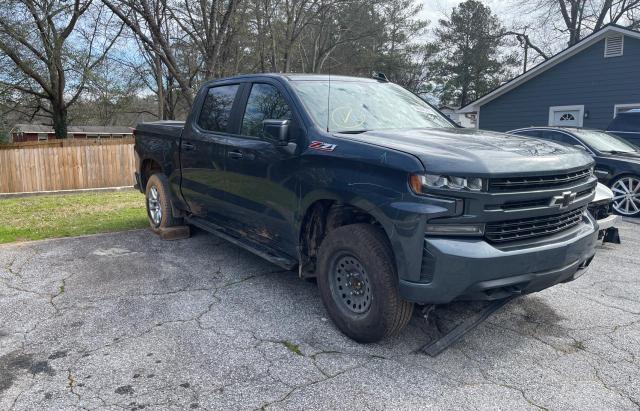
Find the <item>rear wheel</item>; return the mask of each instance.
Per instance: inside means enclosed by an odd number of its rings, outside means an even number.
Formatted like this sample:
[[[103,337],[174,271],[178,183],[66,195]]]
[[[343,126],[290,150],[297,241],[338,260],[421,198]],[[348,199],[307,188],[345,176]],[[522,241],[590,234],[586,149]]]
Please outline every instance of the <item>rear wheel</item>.
[[[611,185],[611,189],[614,193],[613,206],[614,210],[620,214],[627,216],[640,216],[640,176],[631,175],[627,175],[617,178]]]
[[[378,341],[387,336],[396,334],[404,328],[411,318],[414,305],[400,298],[398,287],[398,280],[393,255],[384,233],[380,228],[367,224],[355,224],[338,228],[330,232],[321,245],[318,261],[318,283],[323,301],[329,315],[340,330],[354,340],[365,343]]]
[[[169,193],[168,181],[165,175],[157,173],[152,175],[148,180],[145,195],[147,212],[151,228],[154,232],[159,233],[164,228],[175,226],[180,224],[179,219],[173,217]]]

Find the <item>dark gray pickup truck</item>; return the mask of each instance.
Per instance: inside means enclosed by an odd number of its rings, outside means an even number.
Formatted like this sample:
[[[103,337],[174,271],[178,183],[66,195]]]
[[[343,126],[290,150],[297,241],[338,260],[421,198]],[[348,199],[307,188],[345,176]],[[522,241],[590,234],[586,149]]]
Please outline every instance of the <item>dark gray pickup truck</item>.
[[[398,332],[409,322],[414,304],[442,304],[457,300],[495,300],[537,291],[579,277],[594,256],[598,226],[585,210],[594,196],[593,160],[581,150],[536,139],[458,128],[427,103],[406,90],[381,78],[371,79],[331,76],[268,74],[243,76],[208,82],[202,87],[186,122],[139,123],[135,133],[138,161],[137,183],[146,196],[150,224],[157,232],[174,225],[189,224],[207,230],[243,247],[286,269],[298,269],[301,277],[317,278],[321,295],[330,317],[345,334],[360,342],[374,341]]]

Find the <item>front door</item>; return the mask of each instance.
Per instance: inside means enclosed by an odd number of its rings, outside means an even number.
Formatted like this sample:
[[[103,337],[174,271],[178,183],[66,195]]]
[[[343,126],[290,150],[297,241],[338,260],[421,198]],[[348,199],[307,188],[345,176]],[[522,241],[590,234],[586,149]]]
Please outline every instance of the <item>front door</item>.
[[[199,114],[193,113],[195,117],[187,122],[181,141],[182,194],[189,207],[190,211],[196,216],[218,223],[224,221],[225,193],[224,171],[227,152],[226,145],[229,133],[234,132],[233,127],[237,127],[237,122],[232,118],[233,108],[240,89],[239,83],[209,87],[204,97],[200,97],[196,104],[200,104],[202,108]]]
[[[241,121],[240,133],[229,137],[226,166],[227,198],[232,214],[231,219],[242,235],[246,235],[257,241],[265,243],[290,255],[295,255],[296,236],[292,229],[295,213],[297,209],[297,181],[295,171],[297,167],[297,157],[290,147],[281,147],[263,139],[263,120],[291,120],[290,134],[293,138],[299,133],[298,124],[282,89],[275,83],[254,83],[251,87]]]

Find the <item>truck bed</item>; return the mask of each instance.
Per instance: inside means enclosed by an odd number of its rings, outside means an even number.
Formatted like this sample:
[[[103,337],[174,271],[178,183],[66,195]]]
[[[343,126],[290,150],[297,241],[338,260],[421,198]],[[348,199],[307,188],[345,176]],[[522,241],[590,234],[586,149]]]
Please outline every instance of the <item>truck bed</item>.
[[[136,131],[141,134],[150,135],[159,135],[167,137],[173,137],[177,139],[179,138],[185,125],[184,121],[165,120],[163,121],[159,121],[139,123],[136,128]]]

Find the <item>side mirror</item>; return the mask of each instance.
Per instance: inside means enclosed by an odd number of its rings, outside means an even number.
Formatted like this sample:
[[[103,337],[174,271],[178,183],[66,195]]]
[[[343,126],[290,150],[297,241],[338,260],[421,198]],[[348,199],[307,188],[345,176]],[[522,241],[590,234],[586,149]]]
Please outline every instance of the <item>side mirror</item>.
[[[263,120],[263,127],[264,139],[273,143],[278,146],[286,146],[289,141],[289,128],[290,120]]]
[[[577,144],[575,144],[574,147],[586,152],[587,152],[586,148],[584,146]]]

